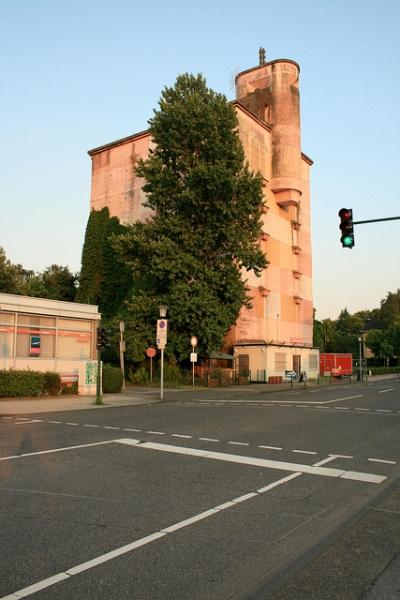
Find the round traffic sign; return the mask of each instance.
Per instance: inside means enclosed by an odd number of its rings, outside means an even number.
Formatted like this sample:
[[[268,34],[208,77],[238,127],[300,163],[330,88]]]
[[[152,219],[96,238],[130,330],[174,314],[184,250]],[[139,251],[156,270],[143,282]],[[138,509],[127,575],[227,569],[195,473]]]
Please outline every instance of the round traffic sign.
[[[193,347],[197,346],[198,340],[196,336],[192,336],[190,339],[190,343]]]
[[[146,353],[147,357],[151,358],[155,357],[157,352],[155,348],[153,347],[149,347],[146,349]]]

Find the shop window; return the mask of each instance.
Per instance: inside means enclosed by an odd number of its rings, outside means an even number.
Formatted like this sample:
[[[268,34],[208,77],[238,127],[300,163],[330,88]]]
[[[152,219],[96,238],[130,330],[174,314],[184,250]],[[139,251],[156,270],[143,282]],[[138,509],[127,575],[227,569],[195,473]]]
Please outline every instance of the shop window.
[[[58,334],[58,351],[57,353],[59,358],[80,359],[90,358],[91,354],[91,332],[82,330],[78,331],[64,330],[59,329]]]
[[[16,349],[16,357],[54,358],[55,354],[55,329],[43,329],[36,327],[19,325],[17,328]]]
[[[9,357],[13,355],[13,340],[14,324],[15,320],[14,318],[14,314],[0,311],[0,357]]]

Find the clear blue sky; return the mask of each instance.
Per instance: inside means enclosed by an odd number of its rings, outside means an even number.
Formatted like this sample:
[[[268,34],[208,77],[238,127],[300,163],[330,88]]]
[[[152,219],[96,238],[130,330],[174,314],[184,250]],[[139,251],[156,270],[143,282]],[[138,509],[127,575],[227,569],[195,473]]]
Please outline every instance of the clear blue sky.
[[[0,56],[1,206],[0,243],[11,261],[39,272],[54,263],[78,270],[89,209],[91,165],[87,150],[147,128],[147,123],[165,85],[172,85],[180,72],[203,73],[209,86],[233,99],[232,79],[236,72],[258,65],[258,46],[265,46],[268,60],[287,57],[300,63],[301,70],[302,150],[314,160],[311,183],[314,300],[318,318],[335,318],[345,306],[350,312],[377,307],[386,294],[400,287],[400,221],[356,226],[356,247],[352,250],[340,248],[337,211],[343,206],[353,208],[355,221],[399,215],[400,145],[400,2],[396,0],[286,0],[208,1],[177,0],[142,2],[134,0],[0,0]]]

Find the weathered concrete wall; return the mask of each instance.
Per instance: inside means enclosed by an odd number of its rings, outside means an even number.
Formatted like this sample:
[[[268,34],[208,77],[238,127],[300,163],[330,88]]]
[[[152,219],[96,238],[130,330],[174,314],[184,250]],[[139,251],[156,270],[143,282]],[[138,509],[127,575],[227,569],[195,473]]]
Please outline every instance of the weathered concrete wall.
[[[259,279],[252,273],[242,273],[249,286],[253,304],[251,309],[243,308],[237,323],[229,332],[226,342],[227,348],[248,341],[278,344],[311,346],[313,317],[310,202],[309,191],[309,172],[312,161],[301,153],[299,85],[299,66],[291,60],[276,60],[237,75],[237,99],[234,103],[239,123],[239,133],[250,168],[263,176],[264,185],[263,235],[259,242],[270,263]],[[134,168],[137,160],[147,156],[151,142],[147,131],[93,150],[89,152],[93,162],[91,208],[98,210],[105,206],[125,224],[145,219],[151,212],[143,207],[143,180],[136,176]],[[257,364],[262,360],[261,347],[252,350],[251,355]],[[292,368],[288,351],[288,369]]]
[[[136,136],[132,136],[100,148],[89,151],[92,161],[92,178],[90,208],[96,211],[108,206],[111,216],[117,216],[122,223],[126,224],[145,219],[152,212],[143,206],[145,195],[142,189],[144,180],[135,174],[135,165],[139,159],[147,157],[151,141],[147,131]]]

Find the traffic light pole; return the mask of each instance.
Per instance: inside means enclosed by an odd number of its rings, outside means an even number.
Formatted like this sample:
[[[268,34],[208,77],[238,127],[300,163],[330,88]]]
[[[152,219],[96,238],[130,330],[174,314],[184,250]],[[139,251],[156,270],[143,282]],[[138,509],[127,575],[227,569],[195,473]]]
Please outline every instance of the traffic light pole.
[[[355,225],[367,223],[377,222],[394,220],[398,220],[400,219],[400,215],[395,217],[383,218],[367,220],[357,221],[352,221],[352,224]]]

